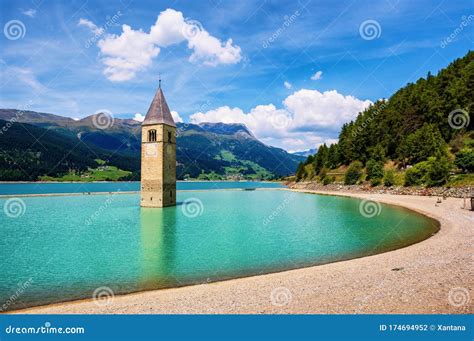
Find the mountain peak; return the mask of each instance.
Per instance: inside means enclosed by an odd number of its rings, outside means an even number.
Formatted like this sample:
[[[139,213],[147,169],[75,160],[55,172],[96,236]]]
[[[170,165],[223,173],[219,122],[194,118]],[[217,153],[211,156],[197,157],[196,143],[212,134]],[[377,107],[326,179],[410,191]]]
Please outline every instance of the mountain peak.
[[[205,122],[198,124],[201,128],[209,132],[224,135],[235,135],[255,139],[255,137],[252,133],[246,126],[245,124],[239,123],[225,123],[217,122],[219,123],[209,122]]]

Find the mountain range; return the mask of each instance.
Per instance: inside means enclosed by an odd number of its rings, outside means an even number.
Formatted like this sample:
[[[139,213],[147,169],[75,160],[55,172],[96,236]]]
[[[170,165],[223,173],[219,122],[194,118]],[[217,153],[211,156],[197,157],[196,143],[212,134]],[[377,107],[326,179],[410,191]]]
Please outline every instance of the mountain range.
[[[123,180],[138,180],[140,168],[141,128],[140,122],[130,119],[115,119],[103,122],[104,114],[91,115],[79,120],[52,114],[12,109],[0,109],[0,180],[8,181],[19,180],[37,180],[44,176],[59,177],[72,172],[79,173],[104,165],[113,166],[131,173]],[[293,174],[299,162],[305,159],[302,156],[291,154],[282,149],[266,145],[260,141],[242,124],[204,123],[199,124],[177,123],[177,179],[195,178],[208,179],[246,178],[251,179],[269,179]]]

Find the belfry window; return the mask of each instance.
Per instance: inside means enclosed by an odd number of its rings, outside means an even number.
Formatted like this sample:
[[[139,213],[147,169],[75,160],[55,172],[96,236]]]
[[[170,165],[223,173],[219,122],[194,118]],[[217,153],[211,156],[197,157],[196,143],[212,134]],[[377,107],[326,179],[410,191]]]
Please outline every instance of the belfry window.
[[[148,131],[148,142],[156,142],[157,137],[156,130],[154,129]]]
[[[171,142],[172,133],[168,131],[168,142]]]

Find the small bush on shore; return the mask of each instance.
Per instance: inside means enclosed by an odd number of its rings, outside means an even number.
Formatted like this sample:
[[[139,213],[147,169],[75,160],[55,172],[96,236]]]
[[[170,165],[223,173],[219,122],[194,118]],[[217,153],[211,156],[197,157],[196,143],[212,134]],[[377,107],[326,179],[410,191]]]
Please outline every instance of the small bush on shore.
[[[323,179],[323,185],[327,185],[333,183],[335,180],[335,176],[330,176],[326,175]]]
[[[405,181],[404,185],[407,186],[418,186],[423,184],[426,173],[427,173],[428,163],[427,161],[423,161],[416,164],[410,168],[405,172]]]
[[[327,171],[327,168],[323,167],[320,171],[319,174],[318,174],[321,180],[321,181],[326,177],[328,169]]]
[[[380,185],[382,182],[382,178],[372,178],[371,181],[371,186],[375,186],[373,187]]]
[[[347,185],[352,185],[357,184],[357,183],[360,179],[362,175],[362,171],[363,167],[362,163],[359,161],[353,161],[348,168],[345,175],[344,184]]]
[[[427,161],[423,161],[416,164],[411,168],[406,171],[405,176],[405,186],[414,186],[425,185],[429,187],[438,186],[444,185],[447,181],[449,177],[449,172],[451,168],[451,163],[447,157],[430,157]]]
[[[381,184],[384,173],[383,166],[384,166],[383,162],[374,160],[375,159],[372,159],[367,162],[366,167],[367,175],[366,179],[371,181],[371,185],[373,186],[377,186]]]
[[[395,182],[395,171],[392,169],[388,169],[390,170],[385,171],[384,178],[384,185],[388,187],[394,186]]]
[[[371,159],[367,162],[366,166],[367,176],[366,180],[373,179],[379,179],[383,178],[384,173],[383,170],[383,163],[379,161],[373,160],[375,159]]]
[[[451,163],[447,157],[442,157],[436,158],[431,156],[428,160],[428,170],[426,176],[426,184],[428,187],[439,186],[444,185],[448,180],[449,176],[449,172],[451,168]]]
[[[468,173],[474,172],[474,150],[470,149],[463,149],[457,153],[456,156],[455,162],[456,166],[465,172],[470,172]]]

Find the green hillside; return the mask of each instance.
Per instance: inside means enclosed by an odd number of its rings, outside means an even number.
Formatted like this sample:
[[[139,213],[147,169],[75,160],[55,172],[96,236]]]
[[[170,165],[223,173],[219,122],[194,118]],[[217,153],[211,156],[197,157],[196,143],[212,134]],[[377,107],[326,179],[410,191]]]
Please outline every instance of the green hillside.
[[[426,78],[421,78],[415,83],[410,83],[403,87],[387,100],[378,101],[357,116],[355,120],[343,125],[339,135],[339,142],[330,146],[322,145],[316,154],[310,156],[298,166],[297,179],[316,179],[328,183],[337,179],[336,174],[345,173],[344,180],[346,184],[359,183],[364,180],[370,180],[374,186],[385,181],[387,185],[394,184],[438,186],[448,183],[461,184],[471,183],[472,176],[467,174],[474,172],[474,147],[473,122],[470,116],[473,108],[474,94],[474,52],[470,52],[464,57],[456,60],[436,75],[428,74]]]
[[[0,126],[6,128],[0,132],[0,181],[31,181],[38,180],[42,177],[59,178],[69,174],[82,174],[101,166],[101,159],[107,160],[107,162],[124,168],[133,170],[133,161],[130,157],[118,155],[111,156],[107,151],[96,148],[92,148],[85,143],[75,138],[40,127],[24,123],[12,124],[0,119]],[[130,172],[120,174],[129,176]]]
[[[140,123],[129,119],[114,119],[112,125],[106,129],[99,129],[94,126],[94,117],[90,116],[78,121],[57,115],[7,109],[0,109],[0,127],[8,127],[0,136],[0,181],[29,180],[89,181],[96,180],[140,180],[140,164],[141,132]],[[177,123],[177,179],[195,178],[200,179],[272,179],[293,174],[298,164],[305,157],[289,154],[283,149],[267,146],[254,137],[244,124],[205,123],[200,125]],[[105,160],[105,165],[99,164],[96,160]]]

